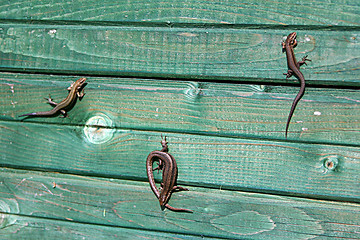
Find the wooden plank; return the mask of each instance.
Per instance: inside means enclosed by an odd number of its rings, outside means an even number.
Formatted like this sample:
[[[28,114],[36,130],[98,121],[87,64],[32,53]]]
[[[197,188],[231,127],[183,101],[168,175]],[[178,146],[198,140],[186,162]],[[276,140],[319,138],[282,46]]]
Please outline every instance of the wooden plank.
[[[284,133],[286,122],[293,99],[298,91],[298,87],[279,87],[271,86],[222,84],[206,82],[195,82],[114,78],[101,78],[88,77],[88,84],[85,89],[86,95],[69,113],[69,118],[34,118],[24,120],[31,122],[84,125],[93,123],[89,122],[89,118],[104,115],[109,120],[108,127],[117,127],[130,129],[202,134],[223,136],[277,139],[285,139]],[[341,144],[358,146],[360,114],[360,97],[358,90],[340,89],[309,88],[297,107],[290,125],[288,139],[292,140],[322,143]],[[1,73],[0,78],[0,119],[7,120],[21,120],[17,116],[28,112],[45,111],[52,108],[42,99],[50,94],[57,102],[65,98],[67,94],[66,88],[79,76],[57,76]]]
[[[105,118],[95,118],[100,123],[98,127],[84,126],[57,125],[9,122],[0,122],[0,166],[27,169],[40,169],[44,171],[51,171],[127,179],[139,179],[147,182],[145,163],[146,158],[150,152],[161,148],[160,141],[160,133],[168,136],[170,152],[175,158],[179,167],[179,182],[195,186],[212,187],[226,189],[245,190],[305,197],[360,202],[360,153],[359,148],[342,146],[253,140],[236,138],[229,138],[184,134],[176,134],[163,132],[149,132],[108,128],[99,126]],[[158,180],[162,175],[155,174]]]
[[[2,168],[0,191],[2,212],[25,216],[40,217],[39,222],[40,227],[43,218],[61,220],[65,223],[78,222],[85,222],[90,226],[100,225],[104,227],[103,232],[109,226],[128,228],[148,231],[152,237],[158,232],[166,231],[171,233],[191,236],[197,236],[241,239],[326,239],[331,237],[345,239],[355,239],[360,237],[359,233],[360,225],[360,206],[356,204],[305,199],[213,189],[191,187],[189,192],[177,193],[172,197],[171,202],[174,206],[185,206],[190,207],[194,210],[194,214],[166,211],[162,212],[155,197],[146,182],[129,181],[48,173],[14,170]],[[23,230],[17,225],[8,225],[20,228],[13,232],[13,236],[27,230],[26,225]],[[6,223],[13,223],[14,218],[8,219],[14,215],[3,215]],[[107,234],[111,234],[118,229],[114,229]],[[75,233],[83,229],[75,229]],[[48,229],[53,231],[51,224]]]
[[[94,224],[78,223],[69,221],[57,220],[40,217],[31,217],[0,213],[0,215],[4,220],[0,226],[1,227],[0,236],[3,239],[62,239],[66,240],[73,239],[77,239],[81,240],[88,239],[147,239],[151,240],[164,239],[171,239],[175,240],[182,239],[205,239],[201,237],[193,235],[186,235],[179,233],[170,233],[155,231],[141,230],[109,226],[98,225]]]
[[[276,83],[292,83],[298,85],[296,78],[286,80],[283,73],[287,71],[286,58],[280,45],[291,30],[274,30],[265,32],[261,29],[199,28],[185,28],[122,26],[55,25],[45,24],[30,25],[26,24],[10,24],[4,23],[0,32],[0,70],[51,73],[70,73],[81,74],[153,77],[170,78],[201,79],[221,81],[245,81],[258,82],[263,84]],[[303,72],[308,84],[325,85],[359,86],[360,69],[358,68],[360,56],[360,48],[358,48],[359,31],[310,31],[298,30],[298,46],[295,51],[298,58],[308,55],[312,62],[303,68]]]
[[[276,2],[265,0],[253,1],[249,0],[217,1],[203,1],[189,0],[185,2],[180,0],[168,1],[148,1],[144,0],[134,1],[123,1],[106,0],[101,2],[94,0],[86,1],[76,0],[69,2],[59,0],[35,1],[15,0],[8,4],[2,4],[0,7],[0,18],[5,19],[34,20],[54,20],[95,21],[132,22],[167,22],[172,24],[181,23],[224,24],[270,25],[268,26],[289,25],[312,26],[318,27],[322,25],[329,26],[359,26],[360,19],[359,14],[360,8],[356,1],[350,0],[334,3],[327,1],[311,1],[281,0]]]

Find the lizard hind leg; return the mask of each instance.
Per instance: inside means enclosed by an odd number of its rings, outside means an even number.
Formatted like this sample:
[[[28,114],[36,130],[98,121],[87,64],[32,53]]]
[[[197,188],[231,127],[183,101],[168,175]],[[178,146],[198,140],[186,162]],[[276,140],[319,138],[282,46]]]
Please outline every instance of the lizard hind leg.
[[[163,169],[163,165],[161,160],[160,158],[158,163],[157,161],[157,165],[159,165],[157,167],[153,169],[153,171],[158,170],[158,174],[159,172],[159,171]]]
[[[286,75],[286,78],[290,78],[293,74],[293,72],[290,68],[287,73],[283,73],[283,75]]]
[[[60,113],[63,115],[59,117],[63,118],[66,118],[67,116],[67,112],[66,111],[62,109],[61,111],[60,109]]]
[[[189,189],[179,186],[174,186],[172,190],[172,191],[176,192],[185,191],[189,191]]]
[[[48,98],[43,98],[46,100],[47,100],[50,105],[55,106],[57,105],[57,103],[53,101],[53,100],[50,95],[50,93]]]

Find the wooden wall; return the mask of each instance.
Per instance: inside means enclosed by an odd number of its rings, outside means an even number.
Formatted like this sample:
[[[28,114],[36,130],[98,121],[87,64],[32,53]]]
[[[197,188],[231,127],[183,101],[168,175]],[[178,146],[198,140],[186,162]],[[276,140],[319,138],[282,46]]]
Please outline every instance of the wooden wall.
[[[279,1],[146,1],[81,0],[67,1],[53,0],[35,1],[14,0],[0,2],[0,239],[198,239],[208,238],[231,239],[360,239],[360,28],[360,3],[355,0],[329,1],[307,1],[283,0]],[[192,209],[194,213],[162,211],[148,184],[145,166],[146,157],[152,151],[161,149],[161,134],[168,137],[170,152],[176,159],[179,169],[178,183],[191,191],[173,194],[169,205]],[[285,126],[292,102],[300,88],[296,77],[288,79],[282,74],[287,71],[286,57],[281,48],[282,41],[294,30],[298,33],[298,45],[294,51],[299,60],[306,54],[312,61],[301,68],[307,83],[306,93],[298,105],[291,122],[287,140],[285,136]],[[86,96],[73,107],[67,118],[18,118],[21,114],[52,109],[43,98],[49,95],[58,102],[67,96],[66,88],[79,77],[87,77]],[[155,173],[156,180],[161,181],[161,174]]]

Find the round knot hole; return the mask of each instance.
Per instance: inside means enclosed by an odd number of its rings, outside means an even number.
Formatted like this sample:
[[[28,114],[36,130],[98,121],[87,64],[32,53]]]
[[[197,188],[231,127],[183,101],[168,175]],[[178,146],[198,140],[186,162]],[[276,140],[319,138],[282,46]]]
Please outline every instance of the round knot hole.
[[[335,170],[338,166],[339,162],[339,158],[336,156],[328,156],[323,159],[323,164],[324,172],[332,171],[336,171]]]
[[[99,114],[88,119],[86,123],[86,125],[83,130],[85,136],[88,141],[94,144],[101,144],[106,142],[112,139],[114,131],[116,130],[113,128],[113,123],[111,119],[105,115],[101,114]]]

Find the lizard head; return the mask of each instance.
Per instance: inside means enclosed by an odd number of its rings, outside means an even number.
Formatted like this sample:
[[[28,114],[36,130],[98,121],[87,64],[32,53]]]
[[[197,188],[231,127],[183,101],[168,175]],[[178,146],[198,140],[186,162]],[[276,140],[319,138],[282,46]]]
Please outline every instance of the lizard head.
[[[79,78],[79,79],[72,83],[70,87],[67,88],[67,90],[71,91],[71,90],[74,86],[77,90],[78,89],[82,87],[85,87],[86,83],[85,85],[86,78]]]
[[[161,144],[163,148],[161,151],[164,152],[168,152],[168,144],[167,146],[168,143],[166,139],[166,135],[164,139],[161,133],[161,137],[162,139]]]
[[[294,47],[297,45],[297,39],[296,41],[297,33],[295,32],[293,32],[289,34],[287,38],[288,39],[290,44]]]
[[[76,82],[77,84],[81,86],[82,85],[85,83],[86,79],[87,78],[79,78]]]

